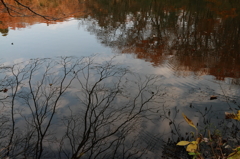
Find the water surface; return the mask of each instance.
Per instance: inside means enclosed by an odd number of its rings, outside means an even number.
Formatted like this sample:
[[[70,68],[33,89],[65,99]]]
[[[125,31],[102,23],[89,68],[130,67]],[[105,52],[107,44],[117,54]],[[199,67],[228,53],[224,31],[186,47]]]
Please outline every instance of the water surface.
[[[40,1],[31,5],[38,14],[50,16],[45,17],[37,16],[26,10],[22,10],[23,15],[33,15],[28,17],[23,17],[14,13],[15,17],[10,16],[2,6],[0,25],[0,32],[2,33],[0,47],[1,61],[4,66],[21,65],[20,69],[32,59],[41,58],[50,58],[55,59],[59,57],[74,57],[78,59],[95,55],[94,64],[103,64],[113,58],[113,64],[128,68],[144,81],[145,76],[157,75],[159,79],[154,88],[149,86],[148,93],[144,92],[142,95],[145,100],[151,95],[150,90],[159,86],[160,91],[155,95],[156,90],[152,93],[155,97],[153,103],[148,104],[154,108],[154,112],[146,114],[152,116],[147,120],[139,120],[136,129],[128,142],[135,137],[139,138],[135,141],[140,141],[149,146],[144,152],[152,158],[156,157],[162,153],[161,148],[164,142],[171,140],[176,142],[179,137],[187,137],[181,134],[191,130],[188,125],[175,126],[184,121],[180,113],[184,112],[195,124],[199,122],[199,128],[206,130],[206,125],[219,123],[218,119],[224,119],[224,112],[238,110],[239,104],[239,83],[240,69],[239,58],[240,26],[238,1],[217,1],[213,0],[197,1],[147,1],[89,0],[85,1],[74,1],[50,2]],[[78,107],[78,99],[82,98],[87,94],[80,95],[83,88],[72,82],[67,95],[62,99],[55,121],[66,115],[65,121],[73,121],[67,118],[77,114],[71,114],[72,109],[79,113],[84,107]],[[134,99],[138,87],[133,84],[124,89],[124,99],[118,98],[113,101],[116,105],[123,105],[127,103],[127,97]],[[52,84],[53,76],[62,77],[61,71],[57,73],[64,65],[55,68],[48,81],[43,82],[47,85]],[[100,73],[93,71],[89,79],[93,84],[98,78]],[[23,116],[28,116],[31,111],[27,108],[22,110],[21,115],[15,117],[17,121]],[[23,102],[21,91],[30,91],[22,84],[18,102]],[[54,125],[52,130],[57,129],[65,130],[64,124]],[[115,80],[105,81],[104,86],[112,87]],[[125,78],[134,83],[139,81],[130,75]],[[43,69],[36,74],[36,82],[44,73]],[[69,159],[74,152],[66,149]],[[44,68],[48,60],[38,65]],[[216,100],[210,100],[211,95],[217,96]],[[17,103],[15,108],[19,110],[20,105]],[[6,74],[11,78],[14,74]],[[13,88],[10,97],[14,94]],[[123,158],[119,153],[118,158]],[[19,122],[20,126],[25,122]],[[11,88],[19,87],[15,85]],[[118,107],[118,112],[122,109]],[[58,134],[60,139],[62,134]],[[31,61],[29,66],[33,65]]]

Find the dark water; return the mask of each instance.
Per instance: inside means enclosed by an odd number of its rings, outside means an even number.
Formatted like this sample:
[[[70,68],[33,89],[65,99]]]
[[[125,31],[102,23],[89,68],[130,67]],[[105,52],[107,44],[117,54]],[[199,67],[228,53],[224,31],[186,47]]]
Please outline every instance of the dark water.
[[[199,133],[204,137],[208,137],[208,129],[212,133],[220,131],[223,137],[234,140],[234,144],[238,144],[238,137],[239,123],[231,120],[224,120],[225,112],[237,112],[240,106],[239,102],[240,50],[239,46],[240,36],[239,1],[209,0],[200,1],[152,0],[80,0],[46,1],[42,0],[30,2],[22,0],[22,4],[29,6],[32,10],[20,5],[16,5],[16,1],[10,0],[4,4],[0,2],[0,24],[0,50],[2,67],[1,72],[1,124],[1,157],[24,158],[151,158],[181,158],[186,158],[185,150],[174,145],[180,140],[194,140],[190,132],[195,130],[186,123],[181,114],[186,114],[198,127]],[[217,99],[209,100],[214,95]]]

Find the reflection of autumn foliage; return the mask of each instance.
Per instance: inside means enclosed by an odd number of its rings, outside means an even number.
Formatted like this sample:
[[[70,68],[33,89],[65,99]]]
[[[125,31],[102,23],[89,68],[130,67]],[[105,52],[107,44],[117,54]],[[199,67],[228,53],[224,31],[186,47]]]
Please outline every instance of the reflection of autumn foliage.
[[[236,8],[235,7],[239,6],[239,1],[234,1],[234,3],[229,2],[221,0],[222,1],[216,0],[206,0],[208,3],[208,5],[207,5],[210,11],[212,11],[222,18],[233,18],[239,15],[237,13],[236,11]]]
[[[13,29],[22,28],[38,23],[45,23],[49,24],[58,22],[59,21],[63,21],[70,17],[78,16],[78,17],[83,15],[84,13],[84,8],[83,3],[80,2],[82,1],[74,0],[50,0],[52,1],[46,0],[31,0],[33,1],[25,0],[20,0],[18,1],[27,6],[32,10],[40,15],[42,15],[50,18],[51,19],[56,20],[54,21],[48,21],[45,19],[39,16],[37,16],[29,10],[28,9],[16,4],[15,0],[7,0],[9,1],[4,1],[6,4],[10,9],[9,12],[4,5],[0,2],[0,20],[1,18],[0,25],[0,29],[4,29],[9,28]]]
[[[152,63],[153,66],[157,66],[161,65],[164,59],[164,55],[163,55],[166,50],[165,48],[166,44],[160,44],[159,45],[160,41],[158,38],[154,37],[146,40],[143,40],[139,41],[134,44],[129,44],[125,46],[125,47],[120,50],[122,50],[121,53],[134,53],[138,59],[143,59],[147,61]]]
[[[137,1],[113,0],[106,3],[102,3],[106,1],[89,1],[86,6],[90,9],[92,18],[98,21],[98,25],[102,27],[101,34],[95,28],[94,32],[99,36],[99,39],[104,39],[102,43],[117,49],[122,53],[134,53],[136,57],[151,62],[153,66],[157,66],[161,65],[166,56],[173,55],[169,63],[178,76],[186,76],[194,74],[198,76],[209,74],[213,75],[219,80],[224,80],[225,77],[239,78],[240,63],[235,62],[240,60],[238,55],[240,51],[239,45],[240,37],[240,26],[238,14],[240,8],[239,1],[210,0],[200,1],[163,1],[159,2],[153,1]],[[121,35],[115,35],[115,38],[102,38],[118,31],[122,32]],[[155,39],[151,36],[155,34],[158,39]],[[132,26],[128,28],[128,23]],[[105,35],[103,30],[108,33]],[[118,39],[113,42],[112,39]]]
[[[101,29],[90,26],[88,30],[95,33],[104,45],[112,47],[116,52],[125,53],[134,53],[137,58],[143,59],[151,63],[155,66],[161,65],[164,59],[163,53],[164,55],[168,49],[167,44],[168,38],[161,33],[160,29],[167,25],[171,25],[172,21],[168,19],[167,15],[169,10],[174,11],[174,7],[167,7],[164,5],[165,1],[138,1],[134,0],[130,1],[122,0],[115,0],[104,2],[106,1],[98,1],[90,0],[86,2],[86,8],[90,10],[90,15],[92,19],[96,19],[98,24],[101,28]],[[159,14],[167,17],[159,20]],[[165,20],[171,23],[164,23]],[[149,25],[148,21],[152,21]]]
[[[223,80],[227,77],[234,78],[240,78],[240,65],[238,61],[240,60],[240,59],[239,55],[233,55],[229,54],[229,56],[236,56],[234,57],[220,57],[220,62],[216,63],[216,65],[209,70],[209,74],[213,75],[215,76],[217,80]],[[237,54],[239,54],[238,52]]]
[[[170,64],[173,65],[173,69],[176,73],[176,75],[181,76],[188,76],[193,74],[199,76],[209,74],[209,70],[207,64],[205,64],[205,59],[200,57],[195,56],[191,56],[185,55],[187,56],[178,57],[174,57],[174,58],[170,60]]]
[[[240,71],[240,64],[236,61],[240,61],[240,57],[237,52],[231,53],[219,53],[215,52],[215,56],[213,55],[209,56],[205,54],[205,55],[190,53],[187,55],[183,55],[179,54],[173,58],[173,61],[171,61],[174,66],[173,70],[175,70],[177,75],[182,76],[186,76],[191,75],[191,72],[198,76],[205,75],[211,75],[215,76],[217,80],[223,80],[227,77],[234,78],[240,78],[240,74],[239,69]]]
[[[234,78],[239,78],[240,63],[236,62],[240,60],[239,54],[240,50],[239,46],[240,36],[240,28],[239,17],[222,19],[217,17],[213,19],[212,15],[208,16],[206,15],[202,17],[197,17],[200,19],[195,19],[195,23],[191,24],[186,20],[187,27],[193,27],[197,29],[188,30],[178,33],[178,39],[175,39],[174,43],[173,48],[177,50],[174,59],[175,59],[171,64],[176,66],[174,68],[178,75],[187,76],[186,72],[193,72],[198,75],[202,75],[209,74],[215,76],[217,80],[223,80],[227,77]]]
[[[239,20],[240,1],[210,0],[197,1],[187,0],[163,0],[159,1],[149,0],[97,0],[89,0],[84,2],[76,0],[65,0],[61,1],[57,0],[34,0],[30,1],[26,0],[21,0],[22,3],[30,7],[39,14],[48,16],[57,19],[63,17],[85,17],[89,32],[96,34],[101,43],[116,50],[121,53],[130,53],[135,54],[137,58],[151,62],[153,66],[157,66],[161,65],[168,55],[172,56],[170,63],[172,68],[180,75],[186,76],[193,73],[196,75],[212,74],[218,79],[223,79],[226,77],[238,77],[237,73],[240,67],[240,64],[233,61],[240,60],[238,56],[240,40],[240,18]],[[3,5],[0,5],[1,14],[0,31],[4,36],[8,32],[7,28],[15,29],[25,27],[37,23],[54,23],[55,21],[48,21],[36,16],[29,18],[24,17],[18,18],[9,16]],[[30,16],[34,14],[23,8],[18,8],[20,12]],[[13,0],[9,0],[7,5],[16,6]],[[64,18],[57,20],[63,22]],[[18,15],[16,12],[12,15]],[[77,12],[77,14],[70,14]]]

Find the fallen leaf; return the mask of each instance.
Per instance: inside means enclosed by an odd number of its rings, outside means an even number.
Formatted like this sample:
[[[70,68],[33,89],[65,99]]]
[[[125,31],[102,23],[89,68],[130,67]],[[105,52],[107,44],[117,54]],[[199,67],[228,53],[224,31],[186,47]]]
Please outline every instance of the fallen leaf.
[[[198,144],[202,141],[199,141],[203,139],[201,138],[197,138],[196,141],[188,142],[190,141],[181,141],[177,143],[177,145],[182,146],[186,146],[187,144],[186,151],[191,152],[195,152],[193,153],[197,152]]]
[[[195,143],[191,143],[187,146],[186,151],[191,152],[195,152],[197,149],[198,145]]]
[[[210,98],[210,100],[218,99],[217,98],[217,96],[213,96],[213,94]]]
[[[176,144],[180,146],[184,146],[191,143],[188,141],[181,141]]]
[[[197,129],[193,122],[183,113],[182,114],[185,120],[189,125],[193,127],[197,130]]]
[[[9,90],[5,88],[3,91],[5,93]]]
[[[239,120],[240,122],[240,110],[238,110],[237,114],[233,113],[231,113],[225,112],[225,119],[232,119]]]

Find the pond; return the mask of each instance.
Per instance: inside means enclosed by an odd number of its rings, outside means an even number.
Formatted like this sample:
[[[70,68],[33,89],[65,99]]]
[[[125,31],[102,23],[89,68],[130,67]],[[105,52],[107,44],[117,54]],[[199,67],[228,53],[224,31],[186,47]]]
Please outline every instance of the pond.
[[[191,158],[195,156],[204,158],[228,156],[239,143],[239,126],[240,90],[240,15],[240,1],[210,0],[199,1],[195,0],[91,0],[35,0],[31,1],[23,0],[2,0],[0,4],[0,25],[1,81],[0,90],[1,112],[0,154],[2,158],[154,158]],[[188,143],[183,146],[175,145],[180,141],[197,141],[199,138],[198,149],[186,150]],[[202,138],[212,140],[205,143]]]

